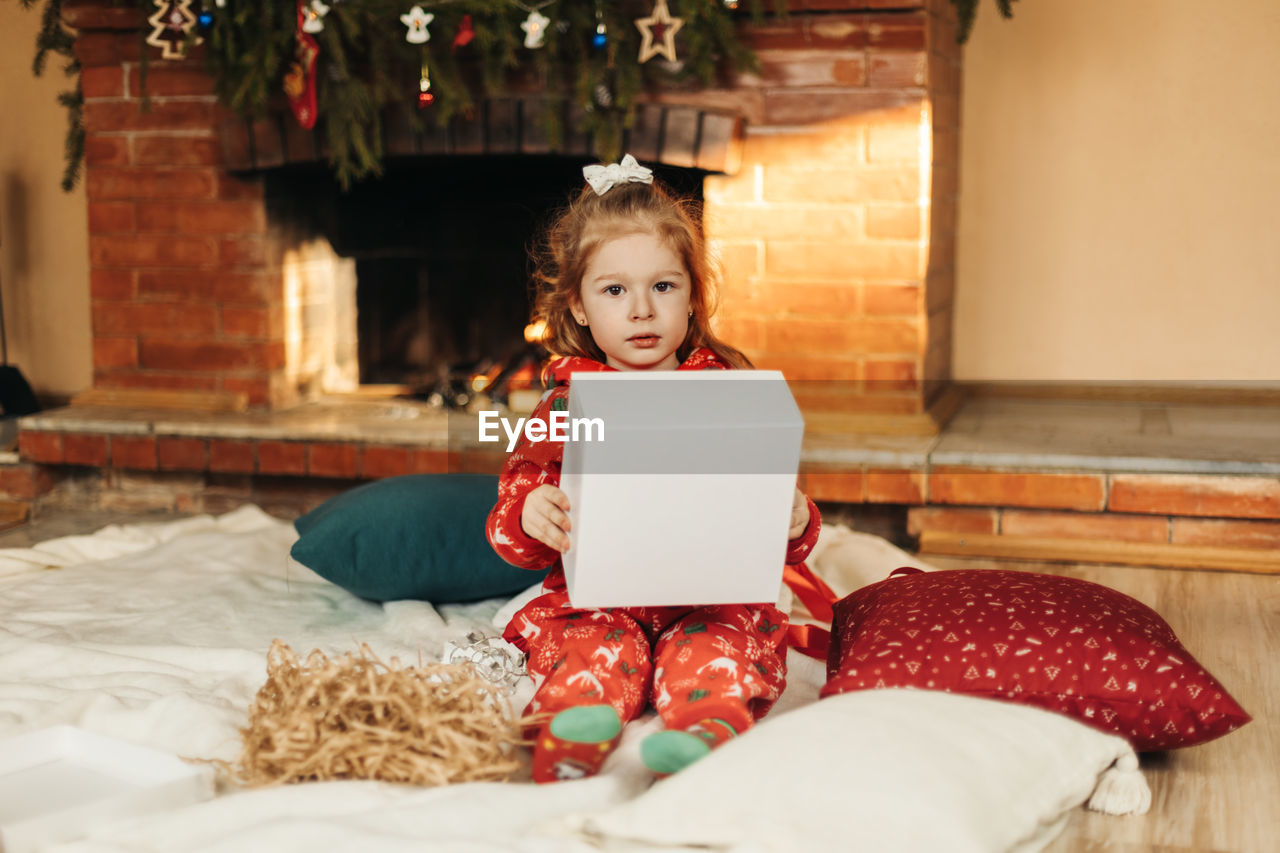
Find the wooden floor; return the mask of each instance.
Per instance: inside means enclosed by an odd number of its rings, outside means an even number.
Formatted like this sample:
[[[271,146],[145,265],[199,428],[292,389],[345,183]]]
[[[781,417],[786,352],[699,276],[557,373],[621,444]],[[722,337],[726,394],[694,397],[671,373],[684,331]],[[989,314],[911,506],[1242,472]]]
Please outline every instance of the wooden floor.
[[[1129,594],[1161,613],[1190,652],[1214,675],[1255,719],[1243,728],[1210,743],[1164,753],[1145,753],[1139,758],[1154,799],[1149,814],[1135,817],[1111,817],[1082,809],[1073,814],[1064,833],[1046,849],[1049,853],[1228,851],[1235,853],[1271,853],[1280,849],[1280,611],[1280,576],[1272,575],[1107,566],[1052,564],[929,556],[928,561],[940,568],[1000,568],[1061,574],[1097,582]]]

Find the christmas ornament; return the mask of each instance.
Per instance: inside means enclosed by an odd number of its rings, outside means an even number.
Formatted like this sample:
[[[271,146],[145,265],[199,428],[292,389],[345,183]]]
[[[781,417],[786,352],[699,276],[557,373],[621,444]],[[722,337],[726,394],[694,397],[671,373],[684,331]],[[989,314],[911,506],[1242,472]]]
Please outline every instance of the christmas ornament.
[[[419,91],[417,99],[417,104],[419,109],[425,108],[431,105],[434,101],[434,94],[430,93],[431,83],[429,78],[428,65],[424,58],[421,67],[419,86]]]
[[[606,109],[612,106],[613,100],[613,96],[611,91],[608,86],[603,83],[598,83],[593,90],[593,99],[596,105]]]
[[[295,59],[284,79],[284,89],[289,101],[290,107],[300,126],[309,130],[314,127],[316,119],[316,103],[315,66],[319,51],[318,43],[305,29],[307,7],[302,0],[297,0],[297,24],[298,28],[295,45]]]
[[[725,7],[730,10],[736,10],[739,5],[739,0],[723,0]]]
[[[197,31],[202,34],[208,33],[212,27],[214,22],[214,16],[212,12],[202,9],[196,16],[196,22]]]
[[[452,49],[455,51],[460,48],[464,47],[474,39],[475,35],[472,19],[470,14],[464,14],[452,44]]]
[[[414,44],[423,44],[429,41],[430,34],[426,27],[434,20],[434,13],[425,13],[421,6],[415,5],[407,15],[401,15],[400,20],[409,28],[405,40]]]
[[[665,0],[657,0],[649,17],[637,19],[635,23],[642,36],[642,42],[637,60],[643,64],[659,54],[672,62],[676,62],[675,36],[685,22],[682,18],[672,18]]]
[[[311,0],[305,11],[306,18],[303,27],[303,31],[309,34],[316,34],[324,30],[323,18],[330,11],[330,7],[326,5],[320,0]]]
[[[528,18],[520,25],[525,34],[524,47],[531,49],[543,47],[547,27],[550,23],[550,19],[535,9],[529,12]]]
[[[153,30],[145,40],[149,44],[162,49],[162,59],[178,59],[184,56],[186,38],[198,21],[190,8],[192,0],[153,0],[158,11],[148,18],[148,22],[153,26]]]

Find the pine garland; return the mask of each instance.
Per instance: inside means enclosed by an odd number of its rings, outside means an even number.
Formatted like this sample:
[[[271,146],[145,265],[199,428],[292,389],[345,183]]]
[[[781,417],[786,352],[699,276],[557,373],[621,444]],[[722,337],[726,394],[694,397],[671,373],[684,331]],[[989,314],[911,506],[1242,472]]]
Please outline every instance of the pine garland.
[[[457,115],[470,116],[480,95],[506,92],[515,77],[535,81],[546,106],[541,117],[548,140],[557,148],[564,138],[564,103],[575,105],[598,156],[609,161],[619,157],[624,132],[633,125],[640,95],[653,84],[714,86],[723,71],[759,70],[755,54],[737,38],[735,17],[722,0],[669,0],[672,14],[685,20],[677,38],[679,62],[638,62],[639,33],[634,21],[650,13],[654,0],[330,0],[323,30],[314,35],[321,49],[316,68],[317,106],[334,173],[342,186],[379,173],[384,152],[380,118],[386,108],[404,109],[415,128],[428,118],[443,126]],[[261,117],[280,104],[283,78],[294,58],[298,11],[291,0],[230,0],[221,8],[206,0],[203,9],[213,15],[211,26],[201,29],[207,65],[221,101],[243,117]],[[79,66],[72,51],[74,37],[61,25],[62,0],[21,0],[24,9],[43,4],[33,72],[40,76],[49,51],[66,56],[65,73],[76,78],[76,88],[58,95],[69,116],[63,189],[71,190],[79,178],[84,147]],[[415,3],[435,16],[425,45],[408,44],[400,17]],[[542,48],[525,49],[520,23],[535,9],[551,19]],[[436,100],[427,115],[416,110],[417,79],[425,58]],[[951,0],[959,15],[958,41],[964,43],[972,29],[979,0]],[[451,42],[468,14],[475,34],[470,44],[456,51]],[[137,6],[145,19],[155,12],[153,0],[113,0]],[[591,43],[601,20],[607,28],[608,43],[602,50]],[[764,0],[748,0],[752,21],[764,21]],[[1011,17],[1013,0],[995,0],[1003,17]],[[145,97],[146,67],[154,48],[144,48],[141,72]],[[773,0],[772,11],[780,17],[786,16],[786,0]]]
[[[672,0],[673,13],[686,19],[678,40],[681,62],[664,68],[657,61],[639,65],[636,18],[649,14],[653,0],[330,0],[323,30],[315,35],[321,51],[316,67],[317,107],[335,175],[343,186],[380,172],[383,147],[380,118],[385,108],[405,109],[417,128],[426,117],[444,126],[456,115],[470,115],[480,95],[506,92],[513,74],[537,81],[546,104],[542,118],[548,138],[557,144],[564,136],[561,105],[570,100],[585,114],[584,128],[602,159],[617,159],[624,129],[634,122],[637,98],[648,85],[663,81],[714,82],[720,69],[757,70],[754,54],[737,39],[732,13],[721,0]],[[213,16],[211,25],[199,31],[219,99],[240,115],[258,118],[279,105],[283,78],[293,60],[297,26],[297,6],[288,0],[229,0],[222,8],[207,0],[202,9]],[[61,24],[62,0],[21,0],[25,9],[43,4],[34,71],[39,76],[49,50],[69,57],[65,73],[78,79],[79,67],[71,50],[75,39]],[[70,190],[78,178],[83,155],[82,95],[78,86],[59,97],[68,110],[67,166],[63,187]],[[434,16],[426,45],[408,44],[400,18],[415,3]],[[525,49],[520,24],[535,9],[551,19],[542,48]],[[425,117],[416,108],[417,78],[425,58],[436,100]],[[469,14],[475,34],[470,44],[455,52],[452,43],[464,16]],[[144,20],[156,11],[153,0],[114,0],[139,7]],[[608,44],[603,50],[592,45],[599,19],[607,26]],[[753,20],[764,20],[763,0],[749,0]],[[785,16],[786,0],[773,0],[774,13]],[[142,75],[154,48],[143,49]]]
[[[82,120],[83,95],[80,83],[80,66],[73,53],[74,37],[61,26],[62,0],[46,0],[36,41],[36,49],[32,69],[35,76],[42,75],[49,52],[55,53],[68,59],[63,67],[64,73],[75,78],[74,89],[59,93],[58,101],[68,112],[69,127],[65,142],[65,167],[61,185],[65,191],[71,191],[78,182],[84,155],[85,135]],[[24,10],[33,7],[40,0],[21,0]]]
[[[956,6],[958,15],[957,42],[961,44],[966,43],[971,33],[976,17],[978,7],[980,0],[951,0],[952,4]],[[1017,0],[996,0],[997,7],[1003,18],[1009,19],[1013,16],[1012,4]]]

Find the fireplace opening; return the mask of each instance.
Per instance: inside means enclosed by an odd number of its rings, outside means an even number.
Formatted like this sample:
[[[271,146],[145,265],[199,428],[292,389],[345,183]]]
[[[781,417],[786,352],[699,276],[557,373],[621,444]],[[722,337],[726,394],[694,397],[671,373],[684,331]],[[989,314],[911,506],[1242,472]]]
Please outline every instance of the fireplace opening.
[[[593,160],[563,156],[447,156],[389,160],[382,178],[364,181],[343,192],[323,166],[284,167],[267,173],[268,214],[286,244],[286,279],[295,281],[295,325],[311,351],[302,353],[300,361],[319,365],[323,390],[348,390],[351,384],[401,386],[416,397],[463,406],[471,394],[488,386],[489,396],[505,402],[506,385],[537,380],[541,348],[525,339],[532,308],[532,265],[528,254],[553,214],[583,186],[582,167]],[[704,170],[658,166],[654,174],[678,192],[701,200]]]

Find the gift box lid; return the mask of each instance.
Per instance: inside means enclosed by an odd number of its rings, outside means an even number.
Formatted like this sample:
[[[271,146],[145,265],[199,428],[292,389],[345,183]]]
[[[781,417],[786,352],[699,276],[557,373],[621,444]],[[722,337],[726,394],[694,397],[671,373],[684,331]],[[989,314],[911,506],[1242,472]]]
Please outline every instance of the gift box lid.
[[[714,371],[690,372],[630,372],[577,374],[572,379],[567,411],[568,423],[564,470],[570,473],[682,473],[733,474],[796,473],[805,422],[780,371]]]
[[[0,740],[0,853],[21,853],[43,849],[51,843],[79,838],[103,823],[209,799],[214,795],[214,773],[210,766],[194,766],[182,761],[178,756],[62,724]]]

